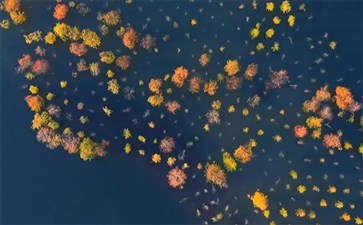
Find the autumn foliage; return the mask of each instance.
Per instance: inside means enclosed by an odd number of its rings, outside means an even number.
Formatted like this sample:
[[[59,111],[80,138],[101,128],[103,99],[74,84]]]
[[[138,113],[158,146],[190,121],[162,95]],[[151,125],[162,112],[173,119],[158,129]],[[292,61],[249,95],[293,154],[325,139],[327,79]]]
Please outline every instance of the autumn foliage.
[[[207,181],[217,185],[222,188],[222,187],[226,188],[228,187],[226,177],[225,171],[217,164],[215,163],[207,163],[205,167],[205,176]]]
[[[169,173],[167,175],[169,185],[174,188],[178,187],[184,184],[185,184],[185,180],[187,179],[187,176],[185,172],[177,167],[176,167],[169,171]]]
[[[251,149],[241,145],[236,149],[235,148],[234,155],[235,159],[242,163],[246,163],[250,161],[251,161],[252,157],[253,154]]]
[[[136,32],[133,28],[128,28],[124,34],[123,37],[123,43],[126,48],[130,49],[134,49],[136,44],[137,44],[138,40],[138,36]]]
[[[282,86],[283,85],[288,82],[289,78],[287,71],[285,70],[273,71],[275,70],[270,69],[270,73],[269,75],[270,81],[266,81],[265,84],[266,89],[268,89],[281,88]]]
[[[50,66],[47,60],[45,59],[39,59],[37,60],[36,60],[32,66],[32,72],[38,75],[42,74],[46,74],[50,70]]]
[[[116,59],[116,65],[120,67],[123,70],[125,70],[129,68],[131,64],[131,57],[129,56],[123,55],[125,56],[121,56]]]
[[[141,39],[140,46],[147,50],[149,50],[154,46],[156,45],[156,38],[153,37],[149,34],[146,35],[146,36]]]
[[[176,86],[180,88],[183,87],[184,83],[184,82],[187,78],[189,74],[188,70],[186,69],[182,66],[176,68],[172,77],[172,81]]]
[[[24,24],[22,23],[26,22],[27,17],[26,16],[25,12],[21,11],[12,11],[9,13],[10,17],[15,25]]]
[[[210,81],[204,84],[204,92],[208,93],[211,96],[215,95],[217,91],[218,87],[218,85],[216,81]]]
[[[294,128],[295,137],[300,138],[301,138],[305,137],[308,133],[308,129],[304,126],[300,125],[296,125]]]
[[[254,78],[258,71],[258,65],[253,63],[251,64],[249,64],[246,69],[244,73],[244,77],[248,80],[252,80]]]
[[[349,106],[351,104],[354,102],[353,97],[351,93],[348,88],[344,87],[338,86],[335,91],[335,98],[336,104],[340,110],[346,110]]]
[[[24,54],[22,58],[18,59],[18,62],[19,66],[17,67],[17,71],[20,72],[22,72],[33,65],[34,61],[33,63],[32,57],[28,54]]]
[[[323,140],[323,145],[327,148],[338,148],[340,150],[342,149],[341,144],[340,136],[336,134],[331,133],[329,134],[324,135]]]
[[[54,10],[53,17],[58,20],[61,20],[66,18],[68,12],[68,8],[67,5],[59,3],[54,7]]]
[[[166,137],[162,139],[159,144],[159,148],[161,152],[166,153],[171,153],[175,147],[175,143],[174,138],[170,137]]]
[[[9,12],[9,13],[13,11],[18,11],[20,8],[21,3],[20,0],[4,0],[3,3],[3,4],[5,11]]]
[[[151,79],[148,85],[150,91],[156,93],[160,92],[160,89],[162,84],[162,80],[160,79]]]
[[[181,106],[177,101],[168,101],[165,105],[167,109],[170,113],[175,114],[176,112],[180,110]]]
[[[228,60],[224,68],[225,72],[229,75],[227,76],[232,76],[237,74],[240,70],[239,62],[236,60]]]
[[[86,54],[87,52],[87,48],[85,44],[81,43],[79,43],[73,42],[72,44],[71,42],[69,49],[71,53],[79,57],[80,57]]]
[[[25,101],[26,101],[30,109],[35,112],[39,112],[41,109],[44,103],[44,101],[42,97],[38,95],[29,95],[25,97]]]
[[[110,26],[117,25],[119,22],[120,24],[121,19],[119,14],[118,11],[114,10],[112,10],[103,15],[103,20],[106,25]]]
[[[189,80],[189,91],[192,93],[199,93],[201,87],[202,79],[199,77],[194,77]]]
[[[262,211],[266,210],[268,207],[269,206],[268,199],[267,195],[264,194],[258,190],[257,190],[250,198],[253,203],[254,207],[258,208]]]

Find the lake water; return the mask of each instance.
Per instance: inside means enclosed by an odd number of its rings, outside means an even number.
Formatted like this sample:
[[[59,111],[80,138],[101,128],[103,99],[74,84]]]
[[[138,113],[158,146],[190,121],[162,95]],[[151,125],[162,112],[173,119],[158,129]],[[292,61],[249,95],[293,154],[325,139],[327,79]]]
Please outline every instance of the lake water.
[[[87,73],[80,73],[77,79],[71,78],[71,72],[75,70],[76,57],[68,55],[68,44],[59,42],[54,46],[45,46],[53,72],[47,77],[42,77],[36,82],[42,90],[51,90],[61,97],[55,99],[55,103],[61,105],[65,96],[72,102],[84,101],[87,107],[96,111],[87,115],[91,121],[84,127],[76,119],[82,114],[74,107],[62,107],[62,112],[71,112],[74,118],[73,127],[95,133],[97,138],[111,139],[111,146],[106,157],[84,162],[76,156],[59,149],[49,150],[35,139],[35,132],[30,128],[33,115],[23,101],[29,90],[20,88],[24,84],[29,84],[21,75],[16,74],[17,60],[25,53],[33,53],[35,46],[25,44],[22,36],[23,30],[27,33],[40,29],[46,34],[56,23],[50,10],[55,4],[49,1],[24,1],[23,6],[30,20],[24,25],[0,31],[1,56],[1,223],[6,224],[199,224],[221,210],[227,204],[232,208],[240,208],[239,214],[221,220],[226,224],[244,223],[246,217],[251,224],[267,224],[266,219],[254,213],[251,202],[245,196],[259,188],[267,192],[280,177],[281,184],[326,186],[332,184],[340,190],[350,186],[352,194],[320,195],[333,202],[341,198],[356,205],[355,209],[344,208],[350,213],[362,216],[361,185],[362,174],[353,167],[362,165],[361,157],[355,151],[353,160],[344,152],[329,156],[319,141],[308,139],[304,146],[297,145],[292,131],[283,129],[283,124],[302,124],[308,115],[296,116],[301,110],[301,103],[311,97],[316,89],[328,83],[331,87],[340,85],[349,87],[357,101],[362,101],[362,83],[356,83],[362,76],[362,1],[308,1],[306,14],[296,14],[298,33],[292,29],[285,32],[285,37],[281,35],[283,28],[276,28],[276,35],[287,58],[281,62],[281,53],[266,57],[263,53],[252,57],[248,54],[255,45],[245,43],[249,29],[264,16],[260,11],[252,12],[251,7],[239,11],[240,1],[225,1],[222,8],[219,2],[200,1],[193,3],[182,1],[136,1],[129,5],[119,1],[110,1],[109,6],[103,1],[86,1],[92,12],[84,18],[73,11],[65,21],[71,25],[98,30],[97,12],[121,8],[123,25],[129,23],[142,34],[150,33],[158,38],[158,53],[139,51],[137,55],[123,49],[120,54],[129,54],[133,56],[132,67],[129,71],[119,73],[121,77],[127,77],[127,82],[121,83],[121,87],[130,86],[136,89],[135,100],[127,101],[122,97],[115,98],[98,82],[105,81],[105,76],[93,77]],[[148,95],[146,87],[139,87],[138,83],[141,79],[147,82],[153,77],[163,77],[181,64],[206,79],[212,79],[222,70],[226,60],[238,58],[243,68],[251,62],[259,64],[259,75],[253,82],[244,81],[240,91],[227,93],[223,87],[214,98],[205,95],[190,95],[187,90],[174,90],[173,96],[189,113],[180,112],[173,116],[160,109],[152,109],[146,101]],[[166,176],[170,167],[152,164],[150,160],[137,154],[125,155],[123,150],[122,130],[129,126],[135,135],[142,134],[149,140],[164,138],[163,130],[170,136],[176,137],[177,150],[186,149],[186,162],[195,166],[188,170],[189,178],[183,190],[176,190],[168,186]],[[240,171],[229,175],[229,189],[218,190],[215,195],[206,194],[199,198],[193,197],[195,192],[211,188],[210,184],[205,183],[203,175],[194,168],[198,162],[207,163],[209,155],[214,160],[219,161],[221,148],[231,151],[250,138],[256,138],[258,145],[255,151],[256,157]],[[306,199],[311,202],[321,224],[338,224],[339,210],[319,208],[320,196],[311,192],[303,196],[287,191],[280,185],[275,192],[268,193],[272,212],[279,210],[278,202],[283,202],[286,207],[304,206]],[[241,109],[247,106],[246,99],[257,93],[262,95],[264,84],[258,77],[267,78],[269,68],[289,70],[290,84],[299,84],[297,91],[289,87],[270,91],[248,118],[241,116]],[[213,99],[220,99],[225,107],[236,103],[237,96],[243,99],[234,114],[221,113],[222,125],[212,128],[210,133],[205,133],[202,128],[206,121],[205,115]],[[333,132],[341,128],[348,140],[357,147],[362,141],[359,123],[350,124],[338,119],[330,123]],[[327,43],[323,36],[325,32],[329,32],[329,40],[338,41],[338,47],[321,66],[313,62],[329,49],[316,43],[320,40]],[[219,207],[213,208],[201,218],[195,217],[195,211],[202,203],[216,199],[217,195],[221,202]],[[203,45],[208,49],[213,49],[212,63],[205,68],[199,66],[198,57],[205,52]],[[99,51],[121,49],[121,39],[106,38]],[[291,180],[287,172],[296,169],[303,176],[310,173],[314,180]],[[275,223],[311,223],[311,221],[290,216],[287,221],[274,216]],[[151,109],[151,115],[147,120],[156,122],[157,127],[154,131],[147,128],[147,121],[141,117],[146,109]],[[110,119],[99,110],[106,104],[100,98],[108,97],[107,104],[115,110]],[[86,62],[98,61],[98,52],[90,50]],[[174,29],[172,23],[164,21],[166,14],[179,23],[179,29]],[[339,162],[339,166],[318,163],[320,157],[325,157],[330,162]],[[201,139],[190,148],[186,148],[185,143],[192,140],[196,135]],[[59,80],[69,80],[69,89],[59,89]],[[282,143],[273,142],[271,136],[279,133],[284,139]],[[151,142],[136,148],[152,149],[156,147]],[[254,135],[258,129],[264,129],[265,134],[262,138]],[[196,27],[189,26],[191,17],[199,20]],[[166,34],[170,34],[170,40],[164,43],[161,38]],[[258,113],[264,120],[257,123],[254,117]],[[250,133],[245,135],[242,131],[243,127],[250,127]],[[283,118],[277,113],[284,107],[286,114]],[[132,113],[121,113],[127,107],[132,107]],[[313,163],[305,163],[303,158],[313,158]],[[219,46],[226,46],[225,52],[219,52]],[[278,156],[281,150],[286,154],[284,159]],[[323,180],[323,174],[329,174],[328,181]],[[290,45],[287,36],[291,36],[294,44]],[[246,16],[250,16],[248,27],[245,22]],[[306,37],[312,37],[312,43],[306,42]],[[326,69],[326,74],[320,74],[320,68]],[[193,173],[199,174],[195,180],[191,179]],[[185,203],[178,202],[185,197],[189,198]],[[315,83],[310,83],[310,78],[318,78]],[[275,118],[277,123],[269,123],[270,118]],[[289,200],[294,195],[298,204]],[[131,121],[135,118],[140,122],[136,125]],[[309,44],[315,44],[315,49],[309,49]],[[312,146],[318,146],[320,151],[314,151]],[[338,178],[339,174],[345,174],[345,179]],[[161,112],[166,115],[164,119],[160,119]],[[304,93],[304,89],[309,89],[312,93]],[[96,90],[96,95],[91,95],[91,90]],[[313,19],[307,20],[308,15],[313,15]],[[180,54],[175,53],[177,48],[181,49]],[[144,24],[148,24],[146,30],[142,29]],[[344,81],[336,82],[341,76]],[[121,138],[114,141],[114,135]],[[268,171],[268,176],[264,175],[263,171]],[[267,40],[266,45],[274,43]],[[55,52],[57,57],[50,57]],[[273,110],[266,110],[271,105]]]

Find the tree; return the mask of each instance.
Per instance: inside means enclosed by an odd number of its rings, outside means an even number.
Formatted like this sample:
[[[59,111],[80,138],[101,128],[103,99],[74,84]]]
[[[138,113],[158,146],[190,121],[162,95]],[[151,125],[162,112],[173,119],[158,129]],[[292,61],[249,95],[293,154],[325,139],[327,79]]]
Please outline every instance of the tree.
[[[338,108],[342,110],[346,110],[350,104],[352,104],[354,101],[353,97],[351,93],[348,88],[344,87],[338,86],[335,91],[335,101]]]
[[[15,25],[19,25],[25,23],[27,19],[25,12],[21,11],[11,11],[10,14],[10,16],[12,20]]]
[[[28,105],[31,110],[31,111],[38,112],[39,112],[44,104],[44,101],[42,97],[38,95],[27,95],[25,99]]]
[[[154,107],[156,106],[160,106],[163,102],[164,101],[164,97],[163,97],[162,93],[158,93],[154,95],[149,97],[147,101]]]
[[[237,163],[235,159],[229,154],[231,153],[225,152],[223,153],[222,154],[223,158],[223,162],[225,167],[227,171],[232,172],[230,171],[235,171],[237,168]]]
[[[149,34],[146,35],[146,36],[141,39],[140,46],[147,50],[149,50],[154,46],[156,45],[156,38],[153,37]]]
[[[121,18],[118,11],[114,10],[112,10],[102,15],[103,22],[107,25],[109,26],[113,26],[119,24],[121,22]]]
[[[79,43],[73,42],[71,43],[69,48],[70,52],[71,53],[79,57],[80,57],[86,54],[88,50],[87,49],[86,45],[82,43]]]
[[[48,32],[46,36],[44,38],[46,44],[54,44],[56,40],[56,35],[52,32]]]
[[[266,210],[268,207],[269,206],[268,199],[267,195],[264,194],[258,190],[250,197],[250,198],[253,203],[254,207],[258,208],[262,211]]]
[[[116,94],[118,94],[120,89],[120,87],[116,79],[111,79],[113,80],[108,81],[108,89],[111,93]]]
[[[204,92],[208,93],[211,96],[215,95],[216,92],[218,88],[218,84],[217,81],[214,81],[212,80],[204,84]]]
[[[58,3],[54,8],[54,10],[53,17],[58,20],[58,21],[66,18],[68,11],[68,7],[64,4],[62,4]]]
[[[294,128],[295,137],[299,138],[303,138],[304,137],[308,134],[308,131],[306,127],[301,125],[296,125]]]
[[[130,49],[134,49],[136,44],[138,41],[138,36],[136,32],[133,28],[127,28],[126,31],[123,36],[123,43],[126,48]]]
[[[48,60],[44,59],[40,59],[36,60],[32,66],[32,72],[38,75],[42,74],[46,74],[50,70],[50,66],[48,62]]]
[[[205,53],[201,55],[199,59],[199,62],[202,67],[205,67],[211,60],[211,56],[209,54]]]
[[[159,148],[161,152],[166,153],[171,153],[175,147],[175,143],[174,138],[170,137],[166,137],[162,139],[159,144]]]
[[[177,101],[168,101],[165,105],[167,109],[170,113],[175,114],[176,112],[180,110],[181,106]]]
[[[218,164],[214,163],[207,163],[205,167],[205,176],[207,181],[217,185],[221,188],[226,188],[228,187],[226,177],[226,175],[224,171]]]
[[[38,130],[43,127],[47,125],[52,119],[47,112],[43,111],[41,114],[37,113],[34,116],[32,122],[32,126],[30,127],[34,130]]]
[[[151,79],[148,85],[149,89],[151,92],[156,93],[160,92],[160,89],[162,85],[162,80],[160,79]]]
[[[307,118],[306,121],[307,126],[311,129],[320,128],[322,125],[323,119],[317,117],[311,116]]]
[[[179,167],[176,167],[174,168],[168,172],[167,176],[169,185],[174,188],[178,187],[184,184],[185,184],[185,180],[187,179],[187,175],[186,174],[183,170],[178,168]]]
[[[227,76],[233,76],[237,74],[240,70],[239,62],[236,60],[228,60],[224,68],[225,72],[229,75]]]
[[[253,79],[256,75],[258,71],[258,65],[256,64],[252,63],[248,65],[244,73],[244,77],[248,80],[253,80]]]
[[[18,61],[19,67],[18,65],[17,70],[18,72],[22,72],[24,71],[33,65],[34,63],[31,56],[28,54],[26,54],[21,57],[23,58],[18,59]]]
[[[3,3],[3,4],[5,11],[11,13],[9,12],[18,11],[20,8],[21,4],[20,0],[4,0]]]
[[[188,78],[189,73],[187,69],[182,66],[176,68],[172,77],[172,82],[179,88],[180,88],[184,85],[184,81]]]
[[[112,64],[115,60],[116,58],[113,52],[111,51],[104,51],[100,53],[99,52],[100,60],[100,61],[105,63],[108,64]]]
[[[81,37],[83,41],[84,44],[92,48],[98,49],[97,48],[100,46],[101,42],[101,38],[93,31],[89,29],[83,29],[81,33]]]
[[[189,91],[192,93],[199,93],[202,81],[203,80],[199,77],[194,77],[190,79],[189,82]]]
[[[123,70],[125,70],[129,68],[131,64],[131,57],[129,56],[123,55],[125,56],[121,56],[116,59],[116,65],[120,67]]]

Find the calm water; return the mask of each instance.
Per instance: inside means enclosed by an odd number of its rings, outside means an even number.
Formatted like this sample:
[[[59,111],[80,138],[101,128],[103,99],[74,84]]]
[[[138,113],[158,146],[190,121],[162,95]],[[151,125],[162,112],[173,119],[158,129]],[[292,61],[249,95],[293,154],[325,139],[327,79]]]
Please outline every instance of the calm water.
[[[233,218],[223,220],[224,223],[243,223],[246,216],[252,224],[266,223],[264,219],[254,214],[249,200],[245,198],[236,203],[231,201],[236,193],[252,193],[256,188],[271,187],[276,179],[281,178],[281,183],[288,183],[286,172],[294,168],[318,178],[312,181],[317,184],[322,181],[322,173],[330,174],[329,181],[341,189],[348,183],[354,192],[359,192],[363,186],[357,181],[363,177],[351,165],[362,165],[361,158],[349,159],[347,155],[334,155],[341,165],[336,167],[315,163],[311,165],[302,162],[304,158],[319,158],[326,154],[318,141],[307,140],[305,146],[297,146],[292,133],[281,128],[285,122],[293,125],[304,122],[307,115],[296,117],[304,100],[311,97],[313,93],[304,94],[304,87],[314,91],[324,84],[337,85],[336,79],[343,77],[342,85],[350,87],[357,101],[361,101],[362,85],[355,82],[362,78],[362,3],[358,1],[329,1],[307,2],[308,14],[314,15],[314,19],[303,23],[296,21],[301,31],[291,33],[294,43],[290,48],[286,39],[280,41],[287,56],[283,64],[278,56],[256,56],[251,58],[248,54],[251,49],[244,44],[250,26],[246,27],[242,23],[240,33],[236,33],[236,28],[251,12],[247,9],[241,12],[237,8],[240,2],[226,1],[222,9],[217,2],[212,4],[202,1],[192,5],[182,1],[137,1],[126,7],[124,3],[111,1],[110,8],[118,8],[122,10],[123,23],[129,23],[143,34],[150,33],[158,38],[159,54],[140,51],[134,58],[132,70],[138,74],[126,73],[121,75],[128,78],[127,85],[136,88],[136,99],[129,102],[122,99],[110,99],[107,104],[120,107],[110,119],[102,113],[89,114],[90,122],[85,130],[79,123],[74,123],[77,128],[96,133],[96,138],[105,137],[112,140],[115,135],[121,136],[122,128],[130,127],[136,135],[140,133],[151,140],[155,137],[163,138],[163,128],[169,136],[183,135],[176,140],[180,151],[185,147],[185,142],[199,135],[200,141],[187,151],[187,160],[192,166],[197,162],[206,162],[208,154],[217,160],[222,148],[231,150],[253,135],[241,135],[243,126],[255,131],[263,127],[267,137],[279,133],[285,138],[283,144],[277,144],[266,138],[258,138],[257,158],[242,169],[249,172],[230,175],[229,188],[226,192],[217,191],[222,203],[246,208]],[[32,116],[23,100],[28,91],[20,88],[27,81],[15,73],[16,61],[24,53],[33,52],[34,46],[25,45],[19,27],[13,28],[9,31],[1,30],[1,149],[1,223],[8,224],[107,224],[193,224],[203,222],[196,218],[194,208],[209,198],[194,199],[190,196],[195,192],[211,186],[204,183],[201,175],[194,181],[190,180],[183,190],[174,190],[168,187],[165,175],[168,171],[166,167],[158,167],[136,154],[126,156],[122,152],[123,142],[115,139],[107,157],[83,163],[77,156],[67,154],[61,150],[49,150],[35,140],[35,134],[30,128]],[[240,57],[243,66],[253,62],[260,64],[261,77],[267,78],[269,67],[289,70],[291,84],[298,83],[299,89],[285,88],[270,92],[253,112],[265,118],[276,118],[280,126],[268,123],[257,123],[252,117],[244,118],[238,113],[233,114],[221,113],[222,125],[206,134],[200,128],[205,122],[204,114],[208,111],[211,99],[204,94],[199,101],[185,91],[174,91],[173,95],[189,112],[159,120],[161,110],[153,109],[150,118],[157,122],[156,133],[146,133],[149,129],[141,117],[144,111],[150,108],[142,94],[137,84],[140,79],[147,81],[152,77],[162,77],[181,65],[191,68],[198,68],[197,73],[204,77],[215,76],[227,59]],[[68,58],[68,45],[60,42],[53,48],[48,48],[47,54],[51,64],[53,74],[48,78],[40,81],[44,88],[46,80],[52,82],[48,90],[57,90],[58,95],[66,95],[73,102],[83,101],[98,110],[103,104],[100,99],[104,96],[111,98],[105,87],[96,86],[104,77],[90,78],[90,74],[80,74],[78,79],[72,79],[70,75],[75,66],[69,67],[68,62],[76,58]],[[26,1],[24,5],[30,21],[21,28],[27,33],[39,29],[47,32],[55,23],[51,12],[46,10],[50,3],[45,1]],[[322,40],[324,32],[329,32],[330,37],[338,42],[339,47],[335,53],[340,55],[339,60],[330,59],[321,66],[313,62],[323,51],[317,43],[315,50],[309,50],[305,39],[308,35],[315,41]],[[93,12],[84,19],[78,15],[70,15],[67,23],[97,30],[98,24],[95,18],[98,11],[107,11],[105,3],[99,2],[86,2]],[[225,105],[234,104],[237,96],[244,102],[247,97],[263,91],[263,82],[255,79],[252,89],[247,82],[238,92],[225,96],[222,90],[219,97]],[[330,124],[342,129],[351,142],[357,145],[361,142],[361,133],[357,132],[358,124],[350,125],[339,121]],[[203,53],[203,44],[214,50],[213,61],[222,64],[212,63],[204,69],[198,67],[198,56]],[[318,208],[312,208],[318,212],[321,223],[329,224],[341,222],[329,218],[328,212]],[[286,201],[282,187],[269,195],[270,201]],[[59,80],[70,79],[70,88],[65,91],[58,88]],[[196,18],[203,28],[190,30],[190,18]],[[181,24],[179,29],[173,29],[172,23],[165,22],[165,14]],[[121,42],[115,39],[102,46],[101,50],[114,50],[114,43]],[[64,107],[63,111],[74,113],[75,121],[80,114],[76,109]],[[278,152],[283,150],[290,162],[278,160]],[[94,52],[87,56],[87,62],[96,61],[99,56]],[[278,118],[278,110],[286,108],[287,115],[284,119]],[[352,195],[350,200],[356,203],[356,209],[362,209],[362,203]],[[251,18],[251,26],[263,16],[254,14]],[[164,44],[161,39],[164,34],[170,34],[170,41]],[[185,41],[186,31],[197,41]],[[121,110],[133,106],[133,113],[125,114]],[[148,17],[152,20],[143,32],[142,27]],[[219,53],[218,48],[222,45],[226,46],[226,54]],[[130,121],[134,118],[140,119],[136,127]],[[346,174],[343,182],[337,178],[340,173]],[[187,202],[180,204],[180,198],[191,197]],[[315,152],[311,150],[314,145],[319,146],[321,151]],[[325,75],[320,75],[320,66],[327,71]],[[310,78],[318,78],[316,83],[310,84]],[[97,91],[96,97],[90,94],[91,89]],[[265,109],[270,105],[274,106],[272,112]],[[51,53],[57,53],[57,58],[50,58]],[[268,170],[268,178],[263,175],[263,170]],[[198,13],[199,8],[204,8],[204,14]],[[140,5],[143,9],[143,13],[137,13]],[[178,47],[182,50],[180,54],[175,54]],[[77,93],[71,90],[76,87],[80,88]],[[313,200],[314,196],[306,195],[307,199]],[[303,75],[304,79],[298,80],[297,75]],[[222,139],[215,138],[221,131]],[[232,122],[232,126],[226,126],[225,122]],[[196,123],[194,127],[188,126],[192,122]],[[150,143],[145,149],[154,147]],[[355,69],[348,72],[349,66]],[[228,16],[231,10],[234,16]],[[204,119],[198,120],[199,114]],[[102,121],[106,126],[100,127]]]

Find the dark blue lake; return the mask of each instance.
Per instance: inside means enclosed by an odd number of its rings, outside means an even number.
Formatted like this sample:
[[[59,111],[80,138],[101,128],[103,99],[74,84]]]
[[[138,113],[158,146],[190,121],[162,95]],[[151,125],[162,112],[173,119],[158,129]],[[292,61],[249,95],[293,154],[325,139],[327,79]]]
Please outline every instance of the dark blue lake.
[[[354,149],[329,155],[319,140],[307,138],[304,145],[297,145],[292,129],[284,129],[283,124],[295,125],[304,123],[309,114],[302,113],[301,106],[304,101],[311,98],[317,89],[327,84],[332,92],[337,85],[349,87],[357,102],[362,102],[362,1],[306,1],[306,13],[293,11],[297,19],[294,29],[282,26],[275,28],[275,39],[250,41],[248,31],[259,21],[265,27],[272,26],[272,22],[263,20],[268,15],[265,10],[252,11],[249,1],[135,1],[131,4],[121,1],[85,1],[91,12],[83,18],[73,8],[64,22],[81,29],[89,28],[99,32],[97,13],[117,9],[121,10],[122,26],[131,25],[143,36],[149,33],[156,37],[158,53],[139,49],[134,52],[124,48],[120,39],[114,35],[116,28],[110,28],[110,35],[102,38],[102,45],[97,51],[90,49],[85,58],[88,63],[99,61],[98,52],[108,50],[132,56],[132,67],[125,71],[114,68],[122,88],[127,86],[135,89],[135,99],[128,101],[120,94],[117,98],[107,90],[106,67],[101,64],[101,75],[93,77],[88,73],[79,73],[77,78],[72,77],[78,58],[69,54],[69,44],[58,40],[55,45],[39,44],[47,49],[47,57],[51,66],[51,74],[39,77],[34,81],[28,81],[20,74],[16,74],[17,60],[24,54],[34,54],[35,44],[27,45],[22,36],[38,29],[45,34],[57,23],[53,16],[54,1],[22,1],[22,7],[28,15],[28,21],[23,25],[0,30],[1,141],[1,224],[200,224],[229,207],[229,211],[220,222],[224,224],[244,224],[247,218],[250,224],[267,224],[273,220],[278,224],[352,224],[355,216],[363,217],[362,190],[362,172],[356,167],[362,167],[362,157],[356,150],[363,140],[359,121],[362,111],[356,112],[356,123],[346,123],[347,116],[334,119],[323,133],[334,132],[340,129],[344,132],[343,140],[353,144]],[[52,92],[56,94],[55,103],[61,106],[64,125],[93,134],[97,140],[106,139],[112,142],[105,157],[84,162],[76,155],[71,155],[60,149],[51,150],[36,141],[36,133],[30,128],[33,117],[23,98],[30,92],[22,85],[37,84],[43,93]],[[259,64],[259,72],[254,81],[243,81],[242,88],[230,93],[222,86],[213,98],[206,94],[192,95],[185,89],[173,88],[173,94],[165,97],[181,103],[183,109],[174,116],[162,108],[152,108],[147,101],[149,94],[147,83],[152,78],[163,78],[165,74],[172,74],[175,68],[182,65],[205,80],[215,79],[229,59],[239,59],[242,69],[251,63]],[[197,162],[221,161],[221,148],[230,152],[253,137],[259,143],[254,151],[255,158],[240,171],[228,174],[229,189],[219,189],[213,194],[211,185],[206,183],[202,172],[196,169]],[[166,136],[175,137],[177,145],[175,155],[186,149],[185,161],[189,164],[187,183],[182,190],[169,188],[166,176],[170,168],[164,162],[159,165],[152,164],[149,153],[145,158],[137,154],[137,148],[152,152],[159,150],[152,141]],[[251,202],[246,196],[253,193],[258,188],[269,195],[271,218],[267,219],[255,213]],[[284,69],[289,72],[290,82],[285,87],[264,93],[264,80],[268,78],[269,68],[276,70]],[[211,102],[217,99],[222,100],[221,125],[212,126],[209,133],[203,129]],[[282,47],[279,53],[249,55],[259,41],[269,47],[277,40]],[[135,137],[133,154],[127,155],[122,151],[125,144],[122,135],[123,128],[130,128]],[[259,106],[251,110],[248,117],[241,116],[241,110],[249,105],[245,101],[256,93],[264,97]],[[293,209],[303,207],[315,211],[318,217],[314,220],[294,217]],[[303,195],[285,188],[286,183],[294,188],[301,184],[311,189],[312,185],[321,186],[321,194],[309,191]],[[206,67],[201,67],[197,58],[209,49],[213,50],[211,63]],[[279,214],[280,204],[291,210],[286,221]],[[353,221],[347,222],[338,219],[343,212],[351,213]],[[333,184],[340,191],[333,195],[327,195],[326,188]],[[107,117],[101,110],[106,105],[113,109],[113,116]],[[293,181],[288,174],[294,168],[302,177]],[[77,118],[82,115],[88,116],[90,122],[83,126]],[[332,206],[339,200],[345,201],[345,208],[340,210]],[[331,205],[327,208],[319,207],[320,198],[325,198]],[[330,55],[320,64],[314,63],[325,51]],[[211,207],[196,218],[196,209],[202,210],[203,203]],[[85,102],[86,110],[80,112],[76,107],[77,102]],[[65,90],[59,87],[60,80],[68,80],[69,86]],[[148,141],[145,145],[136,140],[138,135],[144,135]],[[336,51],[330,50],[328,45],[331,40],[338,43]],[[281,143],[274,142],[272,136],[279,134],[284,138]],[[227,112],[228,105],[236,105],[236,112],[232,114]],[[66,112],[74,115],[71,122],[64,119]],[[154,130],[147,128],[150,121],[157,123]],[[255,135],[260,128],[265,131],[264,137]],[[341,193],[343,188],[350,188],[351,195]],[[198,136],[191,148],[185,144]],[[194,28],[190,24],[192,18],[199,22]],[[171,37],[166,43],[162,39],[167,33]],[[213,206],[209,201],[220,200],[219,205]],[[148,118],[142,117],[146,110],[151,110]],[[63,102],[66,98],[70,100],[69,106],[64,106]],[[242,133],[243,127],[249,127],[249,133]],[[131,107],[132,111],[128,114],[121,111]],[[242,10],[237,7],[245,2],[246,8]],[[1,19],[9,17],[2,10]],[[174,21],[180,25],[178,29],[173,28]],[[285,116],[278,114],[281,109],[285,110]],[[323,156],[327,163],[318,163]],[[264,8],[265,2],[259,1],[260,7]],[[171,17],[171,22],[166,22],[166,16]],[[146,83],[142,86],[138,85],[140,80]],[[263,119],[256,122],[255,115]],[[223,52],[219,50],[222,45],[226,48]],[[294,2],[296,9],[301,2]],[[309,174],[313,179],[304,179]],[[242,103],[235,103],[238,97]],[[291,88],[296,83],[298,88]],[[202,194],[195,198],[197,192]]]

